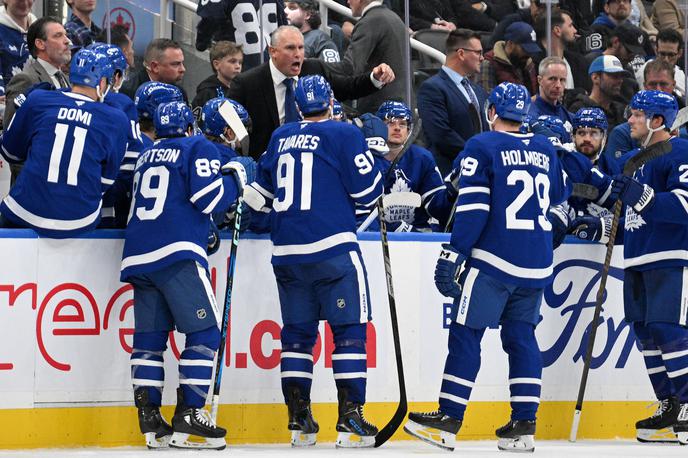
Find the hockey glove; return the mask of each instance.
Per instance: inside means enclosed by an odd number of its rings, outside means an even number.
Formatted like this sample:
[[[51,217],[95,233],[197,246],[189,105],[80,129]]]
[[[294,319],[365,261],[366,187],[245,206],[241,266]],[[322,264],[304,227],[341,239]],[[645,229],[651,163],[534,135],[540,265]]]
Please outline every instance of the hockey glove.
[[[250,157],[239,156],[234,158],[229,162],[222,166],[221,170],[223,175],[231,174],[236,181],[237,187],[241,193],[245,186],[251,182],[255,181],[257,169],[257,163]]]
[[[553,206],[549,209],[547,217],[552,225],[553,241],[553,249],[558,248],[563,242],[568,232],[570,222],[570,218],[565,208],[561,206]]]
[[[609,240],[611,229],[611,221],[601,217],[587,215],[574,219],[571,225],[571,233],[580,239],[606,244]]]
[[[435,283],[438,291],[446,297],[459,298],[461,294],[462,287],[459,282],[459,277],[461,273],[463,264],[467,257],[458,252],[451,244],[446,243],[442,245],[442,250],[437,261],[434,278]]]
[[[219,235],[219,231],[215,223],[211,220],[210,226],[207,243],[206,251],[208,255],[212,255],[218,251],[220,246],[221,240]]]
[[[449,175],[445,178],[445,184],[447,191],[450,200],[454,200],[458,197],[459,189],[459,181],[460,177],[461,167],[459,167],[452,170]]]
[[[636,213],[641,214],[652,206],[654,202],[654,190],[649,186],[641,183],[631,177],[620,175],[614,177],[612,193],[618,195],[618,199],[623,203],[631,207]]]
[[[246,202],[242,202],[241,207],[241,220],[239,228],[239,232],[242,233],[248,229],[251,222],[251,211],[249,207]],[[236,216],[236,205],[233,205],[230,209],[225,215],[224,220],[221,226],[224,229],[234,229],[234,220]]]

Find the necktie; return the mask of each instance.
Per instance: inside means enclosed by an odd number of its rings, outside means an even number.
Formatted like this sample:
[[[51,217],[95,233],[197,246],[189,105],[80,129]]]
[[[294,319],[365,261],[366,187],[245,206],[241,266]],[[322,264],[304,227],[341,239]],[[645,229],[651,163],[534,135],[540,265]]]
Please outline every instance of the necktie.
[[[58,82],[59,82],[60,86],[59,88],[66,88],[70,86],[66,78],[62,72],[61,71],[57,71],[54,75]]]
[[[472,104],[476,111],[478,116],[477,116],[480,129],[481,133],[483,131],[482,120],[480,113],[480,109],[478,101],[476,96],[469,83],[467,78],[462,78],[461,83],[470,99]]]
[[[292,78],[286,78],[283,83],[286,87],[285,98],[285,123],[291,122],[295,122],[300,120],[300,116],[297,109],[296,104],[293,85],[294,81]]]

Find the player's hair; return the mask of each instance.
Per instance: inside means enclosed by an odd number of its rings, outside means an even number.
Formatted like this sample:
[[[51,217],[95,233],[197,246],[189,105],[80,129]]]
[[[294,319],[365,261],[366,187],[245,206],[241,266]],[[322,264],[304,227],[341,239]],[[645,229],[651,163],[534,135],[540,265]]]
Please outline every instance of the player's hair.
[[[218,71],[213,67],[213,63],[215,60],[219,60],[229,55],[233,55],[239,53],[243,53],[243,46],[230,41],[218,41],[210,48],[209,53],[210,64],[213,71],[215,73]]]
[[[122,24],[114,24],[110,30],[110,43],[118,47],[123,50],[129,43],[131,41],[128,35],[129,27]],[[108,43],[107,30],[103,29],[100,34],[96,37],[96,41],[104,43]]]
[[[141,117],[139,120],[139,126],[141,130],[141,131],[148,132],[155,132],[155,129],[154,124],[152,119],[146,118]]]
[[[27,31],[27,44],[30,54],[33,58],[37,58],[37,49],[35,43],[35,39],[47,40],[46,24],[55,23],[62,25],[61,22],[54,18],[49,16],[45,16],[38,19],[31,24]]]
[[[457,50],[457,49],[465,47],[468,45],[469,40],[474,39],[480,40],[480,35],[476,32],[472,30],[463,28],[457,28],[449,33],[446,41],[445,48],[445,53],[449,55]]]
[[[297,32],[301,34],[300,30],[294,26],[288,25],[284,25],[277,28],[271,35],[270,46],[272,47],[276,47],[280,40],[281,36],[284,32],[289,30]]]
[[[173,40],[164,38],[159,38],[151,41],[147,47],[144,54],[144,64],[150,64],[151,62],[159,60],[164,52],[168,49],[182,49],[179,43]]]
[[[673,80],[674,78],[674,66],[670,63],[664,60],[660,59],[654,59],[647,63],[643,71],[644,79],[647,80],[648,74],[653,73],[657,73],[666,72],[669,77]]]
[[[659,31],[656,38],[657,42],[661,41],[671,43],[678,43],[678,49],[681,50],[683,46],[683,39],[681,35],[677,30],[669,28],[665,28],[660,30]]]
[[[548,56],[541,61],[538,67],[538,75],[543,75],[551,65],[562,65],[566,67],[565,61],[561,58],[557,56]]]

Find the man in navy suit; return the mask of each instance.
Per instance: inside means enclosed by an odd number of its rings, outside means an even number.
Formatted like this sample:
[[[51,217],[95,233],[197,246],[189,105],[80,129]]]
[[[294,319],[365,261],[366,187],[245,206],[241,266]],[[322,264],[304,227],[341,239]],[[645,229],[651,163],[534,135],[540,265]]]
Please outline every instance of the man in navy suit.
[[[466,29],[456,29],[449,34],[446,44],[446,63],[438,73],[424,82],[418,91],[417,102],[420,116],[423,121],[424,132],[428,148],[432,152],[441,173],[445,176],[452,170],[452,162],[462,150],[466,141],[472,136],[489,129],[482,107],[487,96],[482,88],[470,82],[470,77],[479,70],[483,55],[480,37],[476,32]]]

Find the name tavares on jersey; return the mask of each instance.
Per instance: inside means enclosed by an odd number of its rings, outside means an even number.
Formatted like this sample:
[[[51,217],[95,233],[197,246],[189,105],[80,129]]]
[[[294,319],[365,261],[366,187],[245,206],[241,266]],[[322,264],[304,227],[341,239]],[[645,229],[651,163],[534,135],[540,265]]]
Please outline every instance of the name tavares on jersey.
[[[547,154],[535,151],[517,150],[502,150],[500,153],[504,166],[509,166],[532,165],[549,172],[550,164],[550,159]]]
[[[290,149],[300,149],[313,150],[317,149],[320,141],[320,137],[315,135],[305,134],[301,134],[297,135],[294,135],[284,138],[279,139],[278,153]]]
[[[64,120],[75,121],[90,127],[92,117],[92,113],[76,108],[70,108],[64,107],[59,109],[57,118],[60,120]]]

